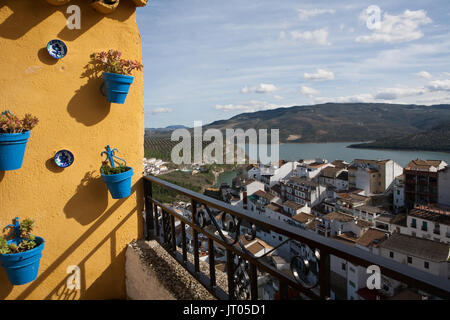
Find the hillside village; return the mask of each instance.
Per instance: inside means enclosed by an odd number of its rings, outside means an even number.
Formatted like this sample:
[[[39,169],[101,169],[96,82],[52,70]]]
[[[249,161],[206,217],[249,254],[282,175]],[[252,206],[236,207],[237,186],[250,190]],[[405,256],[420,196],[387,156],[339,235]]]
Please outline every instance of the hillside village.
[[[449,249],[450,239],[450,167],[446,162],[438,160],[413,160],[404,168],[392,160],[374,160],[356,159],[350,163],[340,160],[329,162],[323,159],[292,161],[279,161],[269,165],[257,164],[248,166],[246,173],[236,177],[231,186],[224,184],[219,188],[206,190],[205,194],[233,205],[247,210],[248,214],[277,220],[340,242],[363,249],[374,254],[383,256],[446,279],[450,277]],[[368,300],[375,299],[434,299],[426,293],[408,288],[399,282],[384,276],[380,290],[368,290],[366,284],[367,276],[366,269],[331,255],[330,265],[332,297],[336,299]],[[280,270],[290,270],[290,260],[296,256],[310,256],[314,254],[309,247],[288,239],[274,232],[257,229],[255,239],[248,241],[241,236],[246,249],[256,256],[264,256]],[[278,286],[268,278],[260,277],[258,281],[261,296],[272,300],[278,293]],[[180,214],[191,216],[190,204],[180,202],[173,205]],[[207,261],[207,239],[200,239],[200,248],[202,259]],[[217,250],[216,262],[225,267],[224,253]],[[193,253],[193,244],[187,229],[189,248]],[[242,231],[248,232],[251,226],[242,224]],[[218,211],[216,219],[221,224],[223,219]]]

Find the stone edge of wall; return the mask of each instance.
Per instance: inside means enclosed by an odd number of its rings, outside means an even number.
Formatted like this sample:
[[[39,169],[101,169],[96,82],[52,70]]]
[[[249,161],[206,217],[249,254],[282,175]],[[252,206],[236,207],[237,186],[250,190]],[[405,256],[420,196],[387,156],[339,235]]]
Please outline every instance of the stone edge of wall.
[[[211,300],[216,299],[206,289],[155,240],[148,241],[138,240],[128,244],[126,252],[126,282],[127,298],[131,300]],[[216,269],[216,277],[219,283],[227,276]],[[209,264],[200,260],[200,271],[209,270]]]

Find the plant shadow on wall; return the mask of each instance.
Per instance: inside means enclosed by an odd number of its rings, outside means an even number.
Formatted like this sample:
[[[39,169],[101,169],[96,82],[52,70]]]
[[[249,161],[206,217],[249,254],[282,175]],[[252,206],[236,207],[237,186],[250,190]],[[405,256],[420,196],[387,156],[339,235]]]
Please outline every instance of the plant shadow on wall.
[[[81,78],[86,78],[88,79],[87,83],[77,90],[75,94],[69,102],[67,108],[68,113],[79,122],[87,126],[91,126],[97,124],[109,114],[111,105],[101,93],[100,88],[103,81],[101,74],[101,70],[100,66],[91,61],[85,66],[85,70],[81,76]]]
[[[83,258],[77,264],[80,269],[80,290],[77,290],[77,296],[71,289],[67,288],[67,279],[72,275],[66,274],[63,278],[45,299],[98,299],[98,297],[102,297],[106,299],[115,297],[107,295],[114,295],[113,288],[119,288],[118,292],[125,292],[125,279],[118,279],[117,274],[124,274],[125,260],[125,247],[117,253],[116,233],[129,220],[136,216],[138,212],[142,209],[142,202],[143,196],[141,184],[141,179],[133,185],[131,190],[132,194],[136,196],[136,206],[121,217],[112,230],[87,253],[83,253]],[[104,222],[114,214],[127,199],[122,199],[117,201],[107,210],[81,235],[51,264],[39,275],[37,279],[28,286],[16,299],[21,300],[25,299],[51,275],[60,274],[60,272],[66,272],[64,268],[69,264],[66,260],[77,250],[83,245],[86,240],[101,227]],[[85,277],[86,271],[85,265],[100,249],[109,244],[111,260],[108,266],[101,273],[95,281],[88,288]],[[137,231],[139,235],[143,235],[143,226],[142,219],[138,218]],[[111,291],[105,290],[105,283],[114,283],[107,288]],[[7,279],[0,276],[1,283]],[[79,211],[84,211],[80,206]]]
[[[106,209],[108,205],[108,191],[100,176],[99,172],[95,171],[91,171],[86,173],[78,186],[74,195],[66,204],[64,208],[64,212],[67,218],[73,218],[82,225],[87,225],[98,218]]]
[[[58,37],[64,40],[70,41],[78,38],[91,28],[106,16],[93,10],[88,1],[84,0],[72,1],[67,5],[59,7],[53,6],[47,3],[43,0],[1,0],[6,3],[0,4],[0,9],[7,7],[12,12],[0,25],[0,37],[16,40],[20,38],[40,23],[58,11],[67,18],[71,17],[71,13],[66,13],[68,5],[78,5],[81,10],[81,29],[75,29],[71,30],[66,27],[66,23],[63,23],[63,29],[59,32]],[[133,14],[135,7],[132,1],[121,1],[119,9],[108,15],[107,18],[117,20],[121,22],[125,21]],[[26,14],[31,11],[34,14]]]

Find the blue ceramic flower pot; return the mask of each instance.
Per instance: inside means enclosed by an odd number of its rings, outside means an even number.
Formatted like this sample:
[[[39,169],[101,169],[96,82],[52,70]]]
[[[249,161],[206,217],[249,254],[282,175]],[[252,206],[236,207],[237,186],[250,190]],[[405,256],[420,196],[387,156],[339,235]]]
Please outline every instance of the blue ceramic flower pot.
[[[24,156],[27,142],[30,136],[30,130],[22,133],[0,133],[0,171],[5,171],[21,169],[22,165]]]
[[[101,174],[103,180],[106,184],[110,192],[113,199],[121,199],[130,196],[131,192],[131,178],[133,175],[133,170],[130,166],[128,171],[119,174],[107,175]]]
[[[133,82],[134,78],[133,76],[124,75],[120,74],[104,72],[102,76],[104,80],[102,87],[104,86],[106,93],[101,92],[107,97],[107,101],[111,103],[124,104],[130,87]]]
[[[37,278],[40,261],[44,247],[44,239],[40,237],[35,237],[35,240],[38,245],[34,248],[30,250],[24,252],[12,254],[4,254],[0,255],[0,263],[6,271],[8,278],[13,285],[21,285],[26,284],[33,281]],[[16,243],[16,239],[8,241],[8,244]]]

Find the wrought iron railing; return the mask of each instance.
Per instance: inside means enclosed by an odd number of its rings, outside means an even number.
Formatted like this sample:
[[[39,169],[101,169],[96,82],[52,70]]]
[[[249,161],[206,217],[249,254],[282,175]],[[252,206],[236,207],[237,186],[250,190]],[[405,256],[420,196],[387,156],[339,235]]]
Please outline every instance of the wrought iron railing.
[[[330,299],[330,257],[335,256],[362,267],[377,265],[384,277],[389,277],[402,283],[407,287],[419,289],[439,298],[450,299],[450,281],[423,271],[353,246],[320,235],[305,229],[292,226],[283,222],[253,214],[245,210],[197,193],[152,176],[144,176],[146,239],[157,241],[214,296],[220,299],[261,299],[261,295],[258,291],[258,278],[269,276],[277,282],[277,296],[281,299],[289,299],[293,290],[297,297],[305,299]],[[257,231],[263,230],[273,232],[288,238],[277,246],[260,256],[256,256],[246,248],[245,244],[255,239]],[[153,185],[157,185],[191,200],[191,214],[187,215],[180,214],[169,205],[165,205],[153,197]],[[282,246],[288,244],[293,241],[304,250],[291,258],[289,270],[280,270],[267,258]],[[227,289],[216,284],[216,252],[218,248],[224,249],[226,260]],[[200,254],[199,235],[207,238],[208,250],[209,274],[200,271]],[[188,245],[186,227],[192,231],[192,246]],[[192,248],[193,262],[189,253],[187,248]],[[182,228],[174,227],[177,220]],[[220,221],[215,217],[222,212]]]

